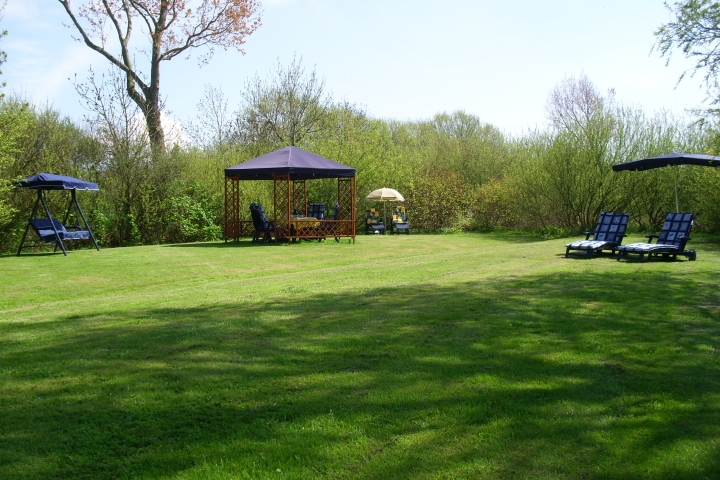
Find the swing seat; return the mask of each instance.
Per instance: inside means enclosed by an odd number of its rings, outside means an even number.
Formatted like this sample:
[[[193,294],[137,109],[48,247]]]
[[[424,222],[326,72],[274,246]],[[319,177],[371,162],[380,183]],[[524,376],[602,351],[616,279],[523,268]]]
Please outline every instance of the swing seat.
[[[52,225],[50,219],[44,218],[36,218],[29,221],[30,225],[42,241],[48,243],[54,243],[60,240],[66,240],[89,239],[91,233],[87,230],[83,230],[79,225],[66,226],[61,223],[58,219],[52,218]],[[53,231],[53,224],[55,228]],[[55,232],[57,230],[57,237]]]

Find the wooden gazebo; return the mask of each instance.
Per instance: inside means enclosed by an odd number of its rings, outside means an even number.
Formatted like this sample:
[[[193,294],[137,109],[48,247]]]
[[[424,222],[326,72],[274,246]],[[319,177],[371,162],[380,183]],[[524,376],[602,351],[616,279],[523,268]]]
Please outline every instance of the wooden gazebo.
[[[224,237],[226,241],[232,239],[237,241],[240,237],[253,235],[254,231],[253,222],[240,220],[240,193],[239,182],[246,180],[272,180],[274,185],[273,202],[273,211],[267,214],[274,224],[274,241],[285,240],[351,237],[355,242],[356,230],[356,170],[294,146],[290,146],[269,153],[243,163],[225,169],[225,214]],[[331,204],[328,209],[327,219],[317,220],[308,217],[307,207],[308,203],[306,180],[337,178],[337,219],[333,218],[335,210]],[[249,204],[241,207],[249,209]]]

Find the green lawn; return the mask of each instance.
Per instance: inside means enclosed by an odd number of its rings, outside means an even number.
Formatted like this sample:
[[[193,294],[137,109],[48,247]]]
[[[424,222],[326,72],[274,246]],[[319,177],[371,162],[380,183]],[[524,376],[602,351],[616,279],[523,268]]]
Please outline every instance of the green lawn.
[[[564,240],[543,241],[503,235],[460,234],[358,237],[357,244],[326,242],[276,246],[215,243],[74,251],[69,254],[0,257],[0,478],[185,478],[360,478],[364,479],[435,478],[691,479],[720,478],[720,243],[708,238],[690,241],[699,254],[697,262],[616,262],[612,257],[564,259]]]

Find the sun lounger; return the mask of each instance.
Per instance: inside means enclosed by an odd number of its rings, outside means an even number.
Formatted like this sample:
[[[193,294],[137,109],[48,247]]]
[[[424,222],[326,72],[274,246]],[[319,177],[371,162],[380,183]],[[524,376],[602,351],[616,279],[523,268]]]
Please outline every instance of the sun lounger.
[[[601,212],[596,228],[594,232],[584,232],[586,236],[584,240],[580,240],[567,244],[565,256],[568,257],[569,253],[574,250],[585,252],[586,256],[591,258],[594,253],[598,253],[604,250],[611,250],[612,255],[622,242],[626,230],[629,217],[627,213]]]
[[[677,255],[682,255],[692,261],[696,260],[696,254],[694,250],[685,250],[686,243],[691,239],[689,235],[691,230],[694,218],[694,214],[690,213],[667,213],[661,232],[657,235],[648,235],[649,242],[645,243],[635,243],[616,247],[619,253],[618,260],[622,258],[627,258],[629,254],[638,254],[641,262],[647,254],[648,261],[653,257],[661,256],[663,258],[676,260]],[[657,238],[656,243],[652,243],[653,238]]]

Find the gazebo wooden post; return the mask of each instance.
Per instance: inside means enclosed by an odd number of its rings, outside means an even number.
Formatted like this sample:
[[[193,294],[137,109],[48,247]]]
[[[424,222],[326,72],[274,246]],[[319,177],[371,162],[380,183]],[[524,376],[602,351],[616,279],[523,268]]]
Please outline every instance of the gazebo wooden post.
[[[352,234],[353,244],[355,243],[356,237],[356,193],[357,175],[352,177],[352,188],[351,186],[352,194],[351,193],[352,200]]]
[[[239,226],[239,177],[225,177],[225,197],[224,214],[225,218],[224,231],[224,238],[225,242],[231,238],[238,242],[240,237]]]
[[[291,202],[291,185],[290,174],[285,175],[274,175],[274,215],[275,243],[278,242],[279,237],[288,238],[291,234],[289,225]]]
[[[351,236],[355,244],[356,230],[356,176],[348,178],[338,178],[338,202],[340,205],[339,219],[342,221],[338,227],[343,236]]]
[[[223,230],[224,238],[225,243],[227,243],[228,237],[228,178],[226,175],[224,185],[224,226]]]

